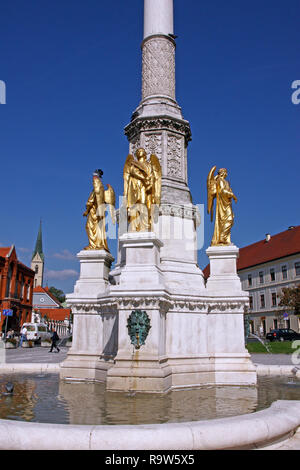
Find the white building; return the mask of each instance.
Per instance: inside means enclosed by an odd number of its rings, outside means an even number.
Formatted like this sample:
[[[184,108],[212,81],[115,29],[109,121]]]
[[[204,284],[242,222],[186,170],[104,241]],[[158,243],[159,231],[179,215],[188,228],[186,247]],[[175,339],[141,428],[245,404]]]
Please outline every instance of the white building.
[[[296,315],[285,307],[279,307],[278,304],[280,300],[278,297],[284,287],[294,287],[300,284],[300,226],[292,226],[287,230],[272,236],[268,233],[265,239],[240,249],[240,253],[237,266],[243,289],[249,292],[250,298],[249,297],[250,305],[249,311],[250,319],[250,328],[252,333],[264,335],[271,329],[276,328],[291,328],[299,333],[300,329],[300,317]]]
[[[288,230],[274,235],[266,234],[265,239],[239,249],[239,257],[237,263],[237,271],[242,283],[242,289],[249,292],[249,300],[250,332],[264,336],[270,329],[279,328],[290,328],[300,333],[300,316],[294,315],[294,313],[285,307],[278,306],[280,300],[278,297],[284,287],[294,287],[300,284],[300,226],[291,226]],[[209,275],[209,264],[203,271],[206,280]]]

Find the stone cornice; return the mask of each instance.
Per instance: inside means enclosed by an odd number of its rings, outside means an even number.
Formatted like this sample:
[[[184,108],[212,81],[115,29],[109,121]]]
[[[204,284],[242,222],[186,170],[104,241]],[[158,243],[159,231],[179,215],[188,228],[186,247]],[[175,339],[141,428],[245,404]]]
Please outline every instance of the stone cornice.
[[[191,141],[191,132],[190,125],[188,121],[172,118],[168,116],[160,116],[156,117],[151,117],[153,118],[145,117],[137,118],[135,119],[125,127],[124,132],[130,142],[136,135],[138,135],[141,131],[164,130],[169,130],[184,135],[187,142]]]
[[[147,310],[160,310],[164,315],[169,312],[180,313],[201,313],[205,314],[232,313],[244,313],[245,308],[248,304],[248,298],[241,296],[214,299],[206,296],[193,298],[169,294],[140,296],[127,294],[118,296],[114,292],[113,295],[101,298],[91,303],[81,302],[80,301],[72,303],[72,310],[74,314],[116,314],[118,310],[127,310],[139,308]]]

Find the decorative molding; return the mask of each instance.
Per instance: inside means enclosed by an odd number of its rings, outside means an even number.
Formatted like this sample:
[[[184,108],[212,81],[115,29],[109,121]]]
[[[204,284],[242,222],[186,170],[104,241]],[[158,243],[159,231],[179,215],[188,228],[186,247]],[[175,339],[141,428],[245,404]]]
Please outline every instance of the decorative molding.
[[[146,118],[140,118],[136,117],[132,122],[125,127],[125,134],[130,142],[133,142],[135,138],[139,136],[141,132],[150,131],[158,131],[165,130],[177,133],[185,137],[185,142],[188,143],[191,139],[191,130],[188,121],[178,120],[174,118],[165,117],[161,116],[162,117]]]
[[[208,307],[208,313],[224,313],[226,310],[226,313],[244,313],[244,309],[245,303],[248,301],[244,300],[246,301],[239,300],[241,301],[225,301],[211,302]]]
[[[180,204],[162,203],[159,208],[159,215],[173,216],[176,217],[195,220],[199,223],[200,219],[199,220],[200,216],[198,207],[190,204],[184,205]]]
[[[137,308],[146,310],[159,310],[164,315],[170,311],[175,313],[182,313],[186,312],[192,313],[215,314],[234,313],[239,314],[243,314],[248,301],[245,297],[240,298],[224,299],[217,300],[207,297],[201,297],[194,299],[187,297],[177,297],[167,294],[163,297],[154,295],[142,296],[131,296],[122,294],[121,296],[115,295],[100,298],[97,303],[90,304],[84,303],[77,303],[72,304],[72,310],[73,314],[82,314],[115,315],[121,310],[132,310]]]

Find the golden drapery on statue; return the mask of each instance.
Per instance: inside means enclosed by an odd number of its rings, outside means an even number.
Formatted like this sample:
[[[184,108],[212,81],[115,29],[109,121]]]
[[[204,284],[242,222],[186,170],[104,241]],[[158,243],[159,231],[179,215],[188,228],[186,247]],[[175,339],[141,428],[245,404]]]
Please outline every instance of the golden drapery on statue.
[[[128,231],[132,232],[147,231],[151,231],[153,227],[153,222],[154,214],[160,204],[161,192],[161,178],[162,174],[160,162],[156,156],[152,154],[148,161],[145,149],[140,148],[135,152],[136,160],[130,153],[125,162],[123,175],[124,179],[124,196],[126,199],[127,214],[129,226]]]
[[[107,183],[108,190],[105,190],[101,178],[103,174],[102,170],[96,170],[93,175],[93,190],[90,195],[86,204],[86,210],[82,216],[87,216],[86,230],[89,241],[89,245],[84,248],[86,250],[101,250],[103,249],[109,252],[107,243],[105,226],[106,222],[105,217],[107,203],[109,206],[110,212],[113,223],[115,223],[115,194],[113,188]]]
[[[231,231],[234,221],[234,216],[232,208],[232,198],[237,202],[237,198],[232,191],[229,182],[225,179],[227,176],[227,170],[223,168],[219,170],[216,176],[214,174],[216,169],[215,165],[210,171],[207,180],[207,210],[211,215],[211,221],[213,221],[213,211],[214,199],[216,199],[216,211],[214,232],[211,244],[212,246],[223,245],[231,245]]]

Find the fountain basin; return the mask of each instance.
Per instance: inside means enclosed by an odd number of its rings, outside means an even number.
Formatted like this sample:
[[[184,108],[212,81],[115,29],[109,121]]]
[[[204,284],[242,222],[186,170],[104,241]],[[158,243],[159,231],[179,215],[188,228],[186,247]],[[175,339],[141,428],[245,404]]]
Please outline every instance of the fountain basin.
[[[28,417],[8,419],[0,419],[0,449],[17,450],[71,450],[76,449],[89,450],[145,450],[149,449],[158,450],[180,450],[257,449],[272,445],[289,438],[296,432],[300,424],[300,387],[293,386],[295,381],[300,378],[300,370],[292,366],[266,366],[256,364],[258,376],[272,381],[276,375],[292,378],[283,386],[294,390],[288,397],[293,399],[281,400],[287,396],[284,389],[279,395],[272,395],[272,400],[276,400],[267,408],[256,412],[238,411],[240,415],[213,419],[200,419],[196,416],[195,421],[191,421],[191,414],[187,414],[187,422],[164,422],[160,424],[108,424],[103,425],[93,424],[58,424],[42,422],[27,422]],[[1,364],[0,373],[5,379],[12,381],[12,377],[21,373],[26,376],[33,373],[42,377],[53,373],[58,377],[60,364]],[[65,389],[62,380],[59,386],[59,391],[68,400],[73,396],[72,390]],[[111,392],[114,401],[110,404],[112,410],[118,399],[118,393]],[[225,386],[217,396],[222,398],[219,407],[223,406]],[[168,403],[182,403],[179,391],[174,393],[180,397]],[[236,403],[238,394],[241,402],[245,397],[241,391],[234,396]],[[131,398],[134,409],[137,402],[136,397]],[[253,400],[253,396],[247,406],[251,410]],[[88,419],[80,422],[91,423]],[[27,421],[16,421],[23,418]],[[237,386],[236,390],[244,390]],[[193,390],[191,397],[197,392]],[[230,396],[230,390],[225,395]],[[296,385],[300,385],[299,379]],[[75,421],[79,418],[75,415]]]
[[[295,433],[300,423],[300,401],[293,401],[280,400],[273,403],[268,409],[249,414],[220,419],[180,423],[170,423],[154,425],[120,425],[115,426],[71,425],[22,422],[7,420],[0,420],[0,449],[13,450],[136,450],[210,450],[233,449],[257,449],[288,438]]]

